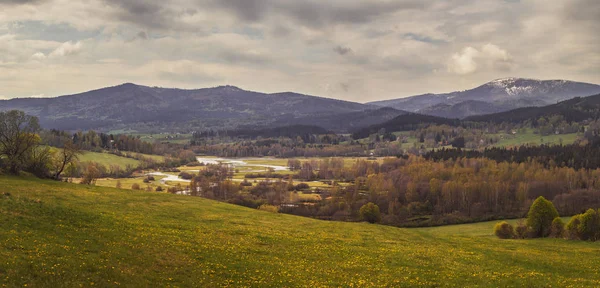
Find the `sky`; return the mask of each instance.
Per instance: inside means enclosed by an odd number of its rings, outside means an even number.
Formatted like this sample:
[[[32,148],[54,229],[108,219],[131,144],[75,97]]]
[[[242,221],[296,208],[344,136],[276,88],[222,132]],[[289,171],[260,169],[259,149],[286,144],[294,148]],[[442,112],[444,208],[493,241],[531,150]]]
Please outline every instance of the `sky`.
[[[600,84],[600,0],[396,0],[145,0],[0,0],[0,98],[29,97],[50,97],[76,93],[129,82],[150,86],[186,88],[202,88],[229,84],[243,89],[270,93],[288,91],[359,102],[397,98],[426,93],[438,93],[469,89],[498,78],[521,77],[540,79],[563,79]]]

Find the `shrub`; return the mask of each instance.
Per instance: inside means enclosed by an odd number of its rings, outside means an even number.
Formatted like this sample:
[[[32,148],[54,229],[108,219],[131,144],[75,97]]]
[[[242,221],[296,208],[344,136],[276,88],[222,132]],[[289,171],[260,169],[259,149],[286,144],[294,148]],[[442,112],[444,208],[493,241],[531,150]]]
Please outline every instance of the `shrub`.
[[[301,183],[297,184],[294,188],[294,190],[299,191],[308,189],[311,187],[306,183]]]
[[[592,209],[588,209],[585,213],[581,214],[579,217],[580,222],[577,228],[579,236],[581,240],[586,240],[595,241],[600,238],[600,216],[596,210]]]
[[[381,221],[381,216],[379,207],[375,204],[371,202],[370,202],[360,207],[359,211],[361,218],[362,219],[370,223],[377,223]]]
[[[122,187],[121,181],[119,180],[117,180],[116,184],[116,188],[121,189]]]
[[[573,216],[567,224],[565,228],[565,233],[568,239],[575,240],[581,239],[578,230],[579,225],[581,221],[580,220],[581,215],[582,214]]]
[[[263,204],[258,207],[258,210],[260,210],[274,213],[278,213],[279,209],[278,207],[273,205],[267,204]]]
[[[132,183],[131,189],[134,190],[139,190],[141,189],[139,184],[138,183],[134,183],[133,185]]]
[[[193,174],[192,174],[185,172],[181,172],[179,175],[180,178],[186,180],[191,180],[193,178]]]
[[[552,222],[551,227],[551,232],[550,236],[556,238],[562,238],[564,235],[565,224],[564,223],[560,217],[556,217]]]
[[[515,237],[519,239],[524,239],[529,237],[529,230],[526,224],[523,220],[519,220],[514,230],[515,230]]]
[[[144,178],[143,181],[143,183],[150,183],[150,180],[148,178]]]
[[[511,239],[515,238],[515,232],[513,226],[508,223],[508,222],[505,221],[497,223],[494,227],[494,234],[498,237],[502,239]]]
[[[552,202],[548,201],[544,197],[540,196],[532,204],[528,213],[527,220],[527,225],[530,230],[532,237],[546,237],[550,235],[552,222],[556,217],[560,217]]]
[[[97,178],[100,177],[101,173],[96,165],[96,164],[91,163],[87,165],[87,166],[80,184],[90,185],[94,185],[96,181]]]
[[[154,190],[157,192],[162,192],[163,190],[164,189],[160,186],[159,186]]]

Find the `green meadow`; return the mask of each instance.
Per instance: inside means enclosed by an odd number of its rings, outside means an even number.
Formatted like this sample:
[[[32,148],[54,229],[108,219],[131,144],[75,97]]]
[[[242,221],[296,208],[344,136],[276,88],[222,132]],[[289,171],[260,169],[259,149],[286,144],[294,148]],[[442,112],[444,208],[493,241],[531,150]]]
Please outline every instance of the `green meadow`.
[[[328,222],[288,215],[265,212],[194,197],[78,185],[24,177],[0,176],[0,287],[331,287],[600,287],[600,243],[547,239],[523,240],[501,240],[492,235],[493,222],[430,228],[406,229],[363,223]]]
[[[565,134],[555,134],[543,136],[539,134],[535,134],[530,128],[526,133],[519,133],[515,135],[510,135],[504,134],[501,136],[505,137],[497,143],[492,146],[499,147],[511,147],[525,145],[536,145],[536,146],[544,144],[547,145],[557,145],[561,144],[566,145],[571,144],[575,142],[579,136],[577,133]]]

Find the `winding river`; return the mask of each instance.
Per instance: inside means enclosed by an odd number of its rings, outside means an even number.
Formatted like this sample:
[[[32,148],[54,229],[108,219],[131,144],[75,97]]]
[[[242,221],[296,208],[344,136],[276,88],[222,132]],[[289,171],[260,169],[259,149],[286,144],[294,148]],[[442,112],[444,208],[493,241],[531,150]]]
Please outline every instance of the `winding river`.
[[[264,172],[266,168],[270,168],[276,171],[285,171],[290,169],[285,166],[272,165],[260,164],[252,164],[245,161],[258,160],[263,160],[266,158],[240,158],[232,159],[228,158],[206,157],[197,157],[197,161],[206,165],[214,165],[223,164],[230,165],[234,168],[249,167],[261,168],[262,169],[247,170],[243,172],[255,173],[256,172]],[[166,184],[167,181],[189,183],[190,180],[181,179],[180,177],[176,175],[159,172],[151,172],[146,175],[165,177],[160,180],[161,184]],[[187,171],[194,172],[198,171],[189,170]]]

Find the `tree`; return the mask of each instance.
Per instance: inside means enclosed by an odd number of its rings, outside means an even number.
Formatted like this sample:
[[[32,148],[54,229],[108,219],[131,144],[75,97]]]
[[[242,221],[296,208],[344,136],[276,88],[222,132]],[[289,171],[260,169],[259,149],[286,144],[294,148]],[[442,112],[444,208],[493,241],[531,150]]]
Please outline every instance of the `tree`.
[[[52,162],[51,160],[52,154],[49,147],[38,146],[32,149],[26,155],[26,159],[24,165],[23,170],[31,173],[40,178],[47,178],[51,176],[50,168]]]
[[[595,241],[600,238],[600,216],[596,210],[592,209],[588,209],[585,213],[581,214],[579,218],[580,222],[577,228],[581,240],[586,240]]]
[[[560,217],[558,213],[552,202],[549,201],[542,196],[540,196],[532,204],[528,213],[527,220],[527,225],[531,232],[531,237],[548,237],[551,231],[552,222],[556,217]]]
[[[457,148],[465,148],[465,138],[463,137],[457,137],[451,142],[452,147]]]
[[[550,235],[555,238],[562,238],[564,234],[565,225],[561,218],[560,217],[556,217],[552,222],[551,227],[551,233]]]
[[[10,173],[14,174],[18,174],[25,164],[30,153],[37,147],[40,141],[40,137],[36,134],[40,129],[39,121],[37,117],[27,115],[21,111],[14,110],[6,112],[0,112],[0,157],[5,157]]]
[[[59,180],[62,173],[67,166],[75,161],[82,152],[78,145],[74,144],[72,140],[68,140],[64,145],[63,149],[59,153],[59,154],[55,160],[55,172],[53,178]]]
[[[91,163],[87,165],[87,166],[82,179],[81,184],[92,185],[94,185],[96,180],[101,174],[95,163]]]
[[[502,239],[511,239],[515,238],[515,231],[512,225],[505,221],[497,223],[494,227],[494,234],[498,237]]]
[[[578,229],[581,222],[581,214],[572,217],[568,223],[565,228],[568,239],[574,240],[578,240],[581,238]]]
[[[362,219],[370,223],[377,223],[381,221],[381,216],[379,207],[375,204],[371,202],[369,202],[361,207],[359,210],[360,215]]]

